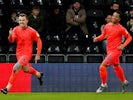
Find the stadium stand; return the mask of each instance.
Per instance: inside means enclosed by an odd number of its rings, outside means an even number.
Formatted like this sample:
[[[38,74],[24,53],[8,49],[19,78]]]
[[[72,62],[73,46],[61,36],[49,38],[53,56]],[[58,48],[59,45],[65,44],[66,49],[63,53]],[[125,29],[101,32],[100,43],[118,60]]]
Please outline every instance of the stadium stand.
[[[46,24],[46,28],[44,32],[43,43],[43,49],[40,63],[42,62],[55,63],[59,62],[63,63],[65,62],[74,63],[72,62],[79,63],[94,63],[101,62],[105,56],[105,52],[102,52],[102,48],[101,43],[96,43],[95,45],[92,41],[93,37],[94,37],[100,34],[100,27],[104,22],[105,13],[112,3],[113,2],[118,2],[120,5],[123,11],[121,12],[124,12],[129,9],[130,6],[131,8],[132,3],[130,0],[126,0],[126,3],[121,0],[80,0],[83,5],[86,11],[87,17],[86,22],[89,33],[88,38],[85,38],[87,43],[85,43],[85,45],[80,44],[85,40],[81,39],[80,40],[81,36],[76,33],[72,34],[68,34],[66,35],[64,31],[63,34],[56,34],[54,35],[48,34],[47,28],[51,27]],[[31,8],[35,5],[39,5],[42,12],[43,14],[45,10],[45,17],[49,16],[52,9],[54,5],[59,5],[62,10],[66,13],[67,10],[73,2],[73,0],[53,0],[55,1],[49,0],[0,0],[0,51],[0,62],[14,62],[16,61],[15,52],[15,47],[14,45],[10,45],[7,41],[8,31],[10,27],[9,18],[10,20],[10,15],[13,10],[16,10],[17,14],[18,14],[20,10],[26,10],[29,15],[31,11]],[[127,53],[126,50],[121,58],[121,62],[133,62],[132,59],[132,52],[128,51]],[[33,52],[35,55],[36,51],[36,45],[34,45]],[[49,22],[45,22],[46,20],[45,19],[44,24]],[[35,62],[33,60],[33,58],[31,62]],[[127,5],[128,2],[128,7]],[[20,6],[17,5],[22,5]]]

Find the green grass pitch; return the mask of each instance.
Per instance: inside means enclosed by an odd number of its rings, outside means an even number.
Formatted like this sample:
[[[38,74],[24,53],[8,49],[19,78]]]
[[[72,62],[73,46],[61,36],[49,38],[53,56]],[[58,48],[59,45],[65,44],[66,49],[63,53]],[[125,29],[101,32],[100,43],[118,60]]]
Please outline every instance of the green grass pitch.
[[[33,92],[31,93],[10,93],[6,95],[2,95],[4,94],[0,93],[0,100],[133,100],[133,92],[127,92],[123,94],[119,92],[105,92],[98,94],[94,92],[35,92],[37,93]]]

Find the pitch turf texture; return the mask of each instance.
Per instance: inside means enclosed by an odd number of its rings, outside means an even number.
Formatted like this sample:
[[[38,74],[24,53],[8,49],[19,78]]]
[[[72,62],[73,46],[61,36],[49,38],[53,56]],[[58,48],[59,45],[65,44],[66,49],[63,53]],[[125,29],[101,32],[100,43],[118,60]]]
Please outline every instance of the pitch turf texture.
[[[6,95],[0,94],[0,100],[133,100],[133,92],[127,92],[123,94],[119,92],[109,92],[97,94],[93,92],[44,92],[38,93],[38,92],[36,93],[10,93]]]

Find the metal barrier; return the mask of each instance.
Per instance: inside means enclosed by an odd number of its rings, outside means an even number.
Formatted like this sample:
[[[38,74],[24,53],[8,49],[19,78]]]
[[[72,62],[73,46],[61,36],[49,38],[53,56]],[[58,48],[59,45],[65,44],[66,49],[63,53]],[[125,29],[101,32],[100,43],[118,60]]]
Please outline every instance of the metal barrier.
[[[64,63],[65,61],[65,55],[63,54],[48,54],[46,57],[46,62],[51,63]]]
[[[72,63],[84,63],[85,61],[85,56],[82,54],[70,54],[66,55],[66,57],[67,61],[65,62]]]
[[[42,54],[40,55],[41,59],[37,62],[40,63],[101,63],[105,57],[105,55],[103,54]],[[0,63],[15,63],[17,61],[16,56],[16,54],[0,54]],[[133,54],[122,54],[124,55],[120,56],[120,62],[123,63],[133,63]],[[33,56],[31,60],[31,63],[34,63],[34,59],[36,54],[33,54]]]
[[[0,63],[6,62],[7,60],[7,55],[5,54],[0,54]]]

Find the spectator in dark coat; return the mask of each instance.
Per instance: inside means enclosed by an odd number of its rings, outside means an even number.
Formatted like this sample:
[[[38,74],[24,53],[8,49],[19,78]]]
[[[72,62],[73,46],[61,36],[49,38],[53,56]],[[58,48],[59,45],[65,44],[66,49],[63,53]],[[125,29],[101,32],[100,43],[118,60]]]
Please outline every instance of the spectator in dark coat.
[[[86,26],[86,12],[84,8],[82,8],[80,1],[76,0],[76,2],[75,0],[71,8],[67,10],[66,17],[67,27],[66,32],[70,30],[72,28],[76,29],[74,30],[80,29],[82,33],[86,34],[84,35],[88,34],[88,30]]]
[[[56,5],[52,8],[52,10],[48,17],[48,32],[51,34],[57,34],[57,35],[64,31],[66,27],[65,14],[63,10],[62,10],[60,6]]]
[[[43,34],[44,28],[44,17],[42,13],[41,15],[40,8],[39,6],[34,6],[30,15],[29,16],[29,24],[28,22],[29,26],[30,26],[35,29],[37,30],[41,37],[42,37],[44,33]]]

